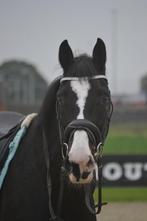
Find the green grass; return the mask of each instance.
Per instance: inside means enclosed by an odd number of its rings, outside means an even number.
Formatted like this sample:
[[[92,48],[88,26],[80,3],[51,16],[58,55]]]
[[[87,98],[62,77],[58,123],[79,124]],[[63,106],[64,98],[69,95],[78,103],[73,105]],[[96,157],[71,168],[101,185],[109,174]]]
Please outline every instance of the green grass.
[[[105,144],[104,150],[104,154],[147,154],[147,126],[145,125],[140,125],[119,125],[111,127],[109,133],[108,137]]]
[[[123,124],[119,125],[114,125],[110,127],[109,134],[106,141],[104,148],[104,155],[107,154],[146,154],[147,156],[147,125],[143,124]],[[130,188],[124,187],[126,188],[119,187],[117,188],[103,188],[103,201],[109,202],[114,201],[119,202],[142,201],[146,201],[147,203],[147,187],[145,188],[133,188],[135,187]],[[96,201],[97,200],[97,196],[96,191],[94,195]]]
[[[121,202],[129,202],[136,201],[147,202],[147,187],[139,188],[124,188],[118,187],[120,188],[103,188],[103,201],[106,202],[116,202],[114,201]],[[94,195],[95,201],[96,203],[97,201],[97,190],[96,190]]]

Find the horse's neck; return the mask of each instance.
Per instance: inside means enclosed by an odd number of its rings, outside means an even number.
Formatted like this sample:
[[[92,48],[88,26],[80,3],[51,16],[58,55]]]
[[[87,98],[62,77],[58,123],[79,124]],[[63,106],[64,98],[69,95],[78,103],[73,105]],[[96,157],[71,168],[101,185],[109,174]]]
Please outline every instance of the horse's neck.
[[[48,112],[43,112],[39,115],[38,120],[39,124],[41,128],[42,132],[42,134],[44,130],[45,136],[46,142],[43,141],[42,145],[46,145],[44,144],[47,142],[48,149],[49,155],[50,169],[52,182],[56,189],[59,184],[59,177],[62,160],[61,159],[61,147],[59,138],[58,127],[58,123],[56,117],[56,111],[50,111]],[[46,160],[46,157],[44,157],[44,160]],[[42,146],[43,148],[44,150],[44,146]],[[46,152],[45,150],[44,154]],[[42,137],[43,139],[43,136]]]
[[[48,145],[49,151],[53,152],[52,151],[54,148],[54,152],[55,150],[60,148],[59,145],[60,145],[59,138],[58,128],[58,124],[56,116],[56,112],[55,108],[51,109],[52,110],[48,109],[43,110],[43,107],[39,115],[38,116],[38,124],[40,128],[41,126],[42,133],[44,130],[46,140]]]

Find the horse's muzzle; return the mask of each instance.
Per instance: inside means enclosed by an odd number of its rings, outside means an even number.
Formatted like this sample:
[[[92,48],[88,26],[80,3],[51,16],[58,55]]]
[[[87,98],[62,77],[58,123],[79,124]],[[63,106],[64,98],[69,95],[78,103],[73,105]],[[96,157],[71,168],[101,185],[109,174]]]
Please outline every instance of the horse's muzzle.
[[[64,132],[64,140],[66,145],[64,146],[66,150],[64,152],[64,148],[63,147],[63,152],[65,156],[64,158],[68,158],[69,173],[69,179],[71,183],[76,184],[87,184],[91,182],[94,176],[94,173],[96,165],[94,157],[94,154],[98,143],[101,138],[101,135],[99,130],[95,124],[85,119],[77,119],[68,124]]]
[[[69,181],[74,184],[87,184],[91,182],[93,178],[93,172],[91,171],[85,171],[81,172],[80,170],[80,166],[78,164],[74,163],[72,163],[70,169],[71,167],[69,174]]]

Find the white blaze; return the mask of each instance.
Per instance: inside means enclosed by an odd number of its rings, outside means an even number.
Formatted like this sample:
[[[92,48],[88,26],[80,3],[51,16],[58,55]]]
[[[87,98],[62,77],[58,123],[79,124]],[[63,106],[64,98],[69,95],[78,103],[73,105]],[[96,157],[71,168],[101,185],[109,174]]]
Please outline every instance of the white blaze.
[[[77,96],[77,100],[76,104],[78,105],[79,109],[79,113],[77,117],[77,119],[84,119],[84,109],[87,97],[88,97],[88,92],[90,88],[90,85],[88,81],[86,80],[83,80],[79,81],[71,81],[71,87],[74,92],[75,92]]]
[[[89,160],[89,157],[91,154],[89,147],[88,137],[86,131],[82,130],[76,130],[74,134],[73,141],[71,149],[69,153],[69,161],[74,162],[78,164],[84,164],[81,166],[85,166]]]
[[[86,164],[87,164],[90,158],[89,157],[91,156],[91,152],[89,146],[89,139],[86,131],[82,130],[76,130],[74,134],[71,149],[69,153],[69,161],[79,164],[81,172],[86,168]],[[71,87],[73,91],[76,95],[77,96],[77,100],[76,103],[79,109],[79,112],[77,116],[77,119],[84,119],[84,107],[85,109],[86,100],[88,96],[89,88],[90,90],[90,85],[88,81],[84,79],[80,81],[71,81]]]

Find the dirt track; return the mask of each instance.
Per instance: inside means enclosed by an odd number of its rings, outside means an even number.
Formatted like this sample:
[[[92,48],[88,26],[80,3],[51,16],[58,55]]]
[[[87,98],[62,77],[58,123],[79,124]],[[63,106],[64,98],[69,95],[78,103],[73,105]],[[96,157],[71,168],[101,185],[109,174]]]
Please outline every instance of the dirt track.
[[[100,215],[98,215],[98,217],[97,221],[147,221],[147,203],[109,203],[108,205],[104,206]]]

